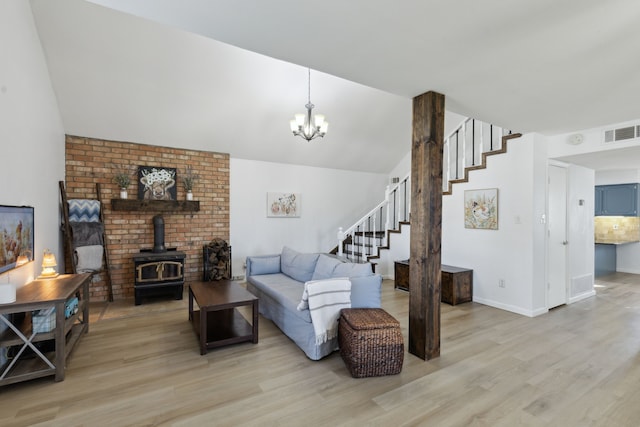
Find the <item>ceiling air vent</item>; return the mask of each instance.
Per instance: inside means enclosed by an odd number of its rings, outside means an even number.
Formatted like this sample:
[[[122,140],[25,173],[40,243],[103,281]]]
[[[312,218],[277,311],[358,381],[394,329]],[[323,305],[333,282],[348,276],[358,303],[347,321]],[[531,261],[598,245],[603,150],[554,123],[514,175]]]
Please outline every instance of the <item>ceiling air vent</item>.
[[[626,127],[608,130],[604,131],[604,142],[607,143],[622,141],[626,140],[633,139],[640,136],[640,126],[630,126]]]

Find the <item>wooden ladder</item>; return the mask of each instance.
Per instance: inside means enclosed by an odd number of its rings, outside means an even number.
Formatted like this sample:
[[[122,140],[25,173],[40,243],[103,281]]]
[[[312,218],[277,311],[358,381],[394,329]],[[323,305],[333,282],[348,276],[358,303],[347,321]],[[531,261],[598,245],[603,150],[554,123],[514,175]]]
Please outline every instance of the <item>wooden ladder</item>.
[[[74,250],[72,234],[69,218],[69,207],[64,181],[59,181],[59,186],[62,200],[63,218],[62,230],[64,235],[64,245],[65,257],[69,262],[73,274],[77,274],[75,262],[73,260],[73,254]],[[102,234],[104,271],[106,276],[106,282],[108,293],[108,301],[113,303],[113,293],[110,272],[110,266],[108,254],[106,236],[104,230],[104,211],[101,196],[101,188],[100,183],[96,183],[96,199],[100,204],[99,219],[103,226]],[[103,270],[91,272],[93,279],[93,276],[103,271]]]

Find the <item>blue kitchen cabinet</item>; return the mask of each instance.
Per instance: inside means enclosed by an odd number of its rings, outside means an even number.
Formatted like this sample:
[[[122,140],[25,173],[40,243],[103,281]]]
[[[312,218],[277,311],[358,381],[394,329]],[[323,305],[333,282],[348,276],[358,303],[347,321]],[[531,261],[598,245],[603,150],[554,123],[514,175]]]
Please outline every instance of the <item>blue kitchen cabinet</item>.
[[[595,210],[595,216],[599,216],[603,215],[602,212],[602,195],[604,191],[603,186],[596,186],[595,189],[595,204],[594,202]]]
[[[639,202],[638,191],[639,186],[635,183],[630,184],[604,185],[595,187],[595,216],[638,216],[639,209],[638,202]]]
[[[594,277],[600,277],[606,275],[612,274],[616,272],[617,252],[616,245],[610,244],[595,244],[595,259],[594,268],[595,266]]]

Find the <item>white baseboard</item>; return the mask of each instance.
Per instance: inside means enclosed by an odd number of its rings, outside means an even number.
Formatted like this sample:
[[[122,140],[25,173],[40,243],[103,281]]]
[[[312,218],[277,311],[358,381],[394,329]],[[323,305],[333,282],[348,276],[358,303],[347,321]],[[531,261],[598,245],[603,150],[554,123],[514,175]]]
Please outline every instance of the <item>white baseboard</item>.
[[[526,309],[524,308],[503,303],[474,296],[473,301],[496,308],[522,315],[529,317],[535,317],[544,314],[548,312],[548,308],[540,308],[533,310]]]
[[[576,303],[576,302],[592,297],[596,295],[596,291],[595,290],[591,290],[591,291],[583,293],[579,295],[569,298],[568,304]]]

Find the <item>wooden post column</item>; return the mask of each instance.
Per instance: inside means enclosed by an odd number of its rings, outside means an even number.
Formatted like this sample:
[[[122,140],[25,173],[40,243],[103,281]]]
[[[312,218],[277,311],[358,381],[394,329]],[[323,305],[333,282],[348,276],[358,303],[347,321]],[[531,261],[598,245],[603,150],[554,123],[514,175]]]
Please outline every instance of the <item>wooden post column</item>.
[[[440,306],[441,284],[441,248],[442,190],[445,96],[431,91],[413,98],[413,118],[411,180],[410,280],[409,317],[409,352],[425,360],[440,356]]]

